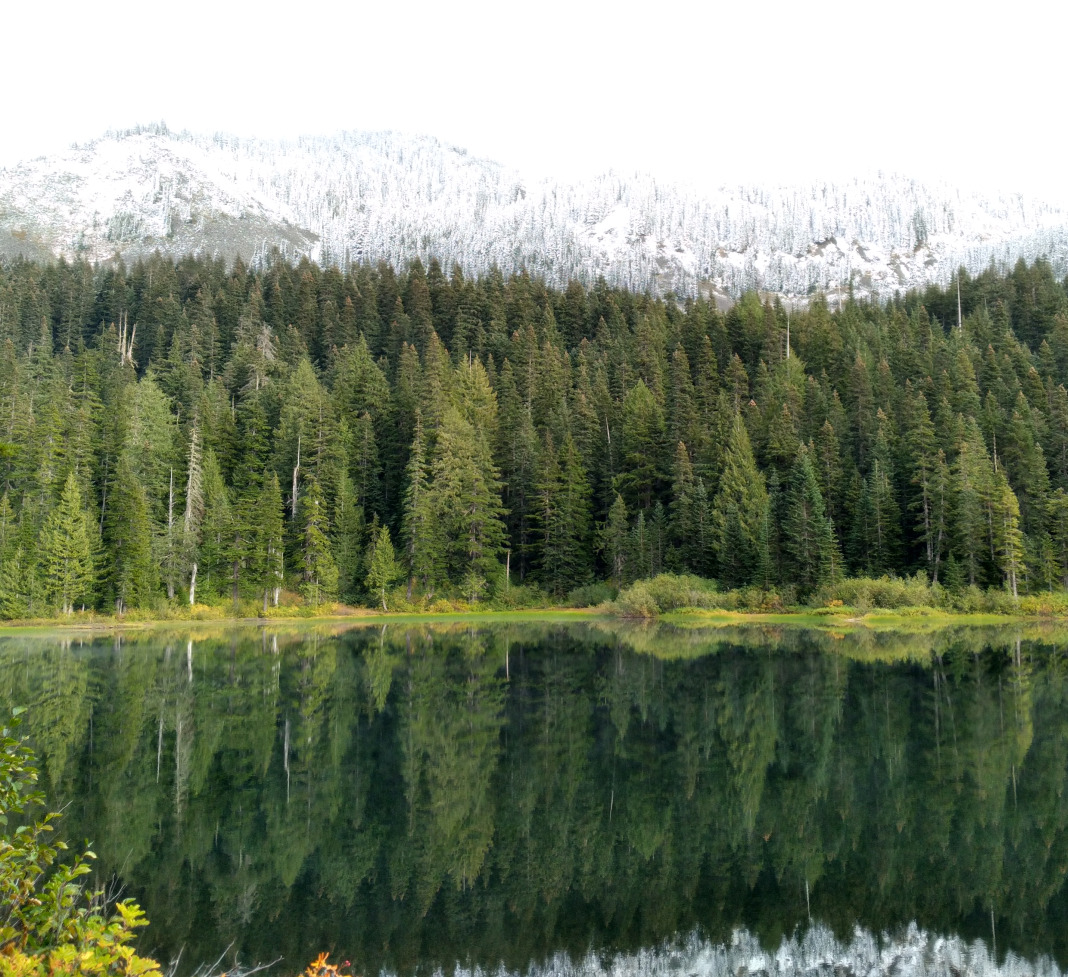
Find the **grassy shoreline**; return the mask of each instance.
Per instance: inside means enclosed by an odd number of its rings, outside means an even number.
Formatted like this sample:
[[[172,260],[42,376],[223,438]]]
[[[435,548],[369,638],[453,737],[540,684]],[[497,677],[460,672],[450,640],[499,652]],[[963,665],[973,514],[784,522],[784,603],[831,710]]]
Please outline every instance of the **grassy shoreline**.
[[[441,623],[562,623],[604,619],[639,628],[658,623],[686,630],[744,627],[786,627],[835,632],[862,631],[932,632],[953,627],[985,627],[1015,625],[1065,624],[1068,616],[1056,614],[1004,614],[945,611],[927,608],[873,609],[861,613],[850,608],[785,610],[776,612],[688,608],[666,611],[653,618],[621,616],[605,606],[581,609],[560,607],[517,610],[390,612],[360,608],[342,607],[328,613],[311,615],[307,613],[258,615],[222,614],[215,616],[192,615],[133,619],[97,614],[0,622],[0,635],[60,632],[67,634],[104,634],[116,632],[182,630],[218,627],[337,626],[339,630],[392,624],[411,625]]]
[[[329,613],[318,614],[298,613],[275,613],[267,615],[220,614],[216,616],[173,616],[154,618],[123,618],[93,613],[63,617],[0,621],[0,635],[53,632],[97,634],[124,631],[138,631],[219,627],[249,627],[335,624],[347,627],[376,626],[383,623],[484,622],[499,621],[568,622],[596,616],[607,616],[607,612],[599,608],[548,608],[544,609],[435,612],[387,612],[346,606]]]

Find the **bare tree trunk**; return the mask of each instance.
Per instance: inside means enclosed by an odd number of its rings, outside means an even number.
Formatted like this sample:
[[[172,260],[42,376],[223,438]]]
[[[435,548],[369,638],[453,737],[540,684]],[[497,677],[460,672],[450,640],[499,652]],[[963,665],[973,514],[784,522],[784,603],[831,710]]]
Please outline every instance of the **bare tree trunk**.
[[[290,799],[290,778],[289,755],[290,727],[289,717],[287,716],[285,720],[284,735],[284,770],[286,775],[287,789],[287,806]]]
[[[173,466],[170,470],[167,533],[167,578],[166,582],[168,599],[173,600],[175,595],[174,578],[174,539],[173,534],[174,478]]]
[[[298,434],[298,448],[296,464],[293,470],[292,485],[291,510],[291,516],[292,520],[296,520],[297,510],[298,482],[298,475],[300,467],[301,437]]]

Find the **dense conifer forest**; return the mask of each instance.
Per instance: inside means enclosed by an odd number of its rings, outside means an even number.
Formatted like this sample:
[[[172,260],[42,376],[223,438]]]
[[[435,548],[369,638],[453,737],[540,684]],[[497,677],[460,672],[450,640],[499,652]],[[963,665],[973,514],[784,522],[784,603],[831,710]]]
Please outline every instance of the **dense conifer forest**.
[[[436,598],[535,600],[540,592],[559,600],[600,580],[618,586],[670,569],[804,600],[836,576],[923,575],[947,590],[989,586],[1014,594],[1063,588],[1068,577],[1068,290],[1044,261],[986,273],[883,304],[851,301],[834,311],[818,296],[801,310],[748,293],[725,313],[703,300],[660,299],[606,286],[553,288],[526,274],[469,279],[438,265],[324,267],[274,260],[257,269],[205,259],[155,257],[132,266],[15,262],[0,267],[0,613],[13,619],[90,608],[111,611],[241,601],[269,607],[295,592],[310,606],[337,600],[382,606],[393,596],[425,605]]]

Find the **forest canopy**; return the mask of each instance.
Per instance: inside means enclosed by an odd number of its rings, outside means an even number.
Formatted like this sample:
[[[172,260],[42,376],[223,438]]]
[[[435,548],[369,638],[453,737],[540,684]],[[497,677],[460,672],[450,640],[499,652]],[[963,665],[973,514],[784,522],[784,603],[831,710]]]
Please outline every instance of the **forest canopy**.
[[[598,579],[621,585],[667,570],[807,596],[834,576],[922,575],[946,588],[1004,587],[1012,594],[1064,588],[1068,580],[1068,291],[1046,262],[958,277],[952,288],[909,293],[885,304],[851,301],[834,310],[818,295],[801,309],[750,292],[725,312],[704,299],[676,301],[598,285],[557,290],[526,274],[469,279],[438,265],[324,267],[275,259],[260,269],[192,256],[176,262],[157,256],[132,266],[18,262],[0,266],[0,614],[13,619],[92,608],[119,612],[173,603],[254,601],[266,607],[295,592],[312,606],[336,600],[384,605],[389,587],[402,586],[412,600],[450,594],[478,601],[509,585],[536,587],[558,599]]]

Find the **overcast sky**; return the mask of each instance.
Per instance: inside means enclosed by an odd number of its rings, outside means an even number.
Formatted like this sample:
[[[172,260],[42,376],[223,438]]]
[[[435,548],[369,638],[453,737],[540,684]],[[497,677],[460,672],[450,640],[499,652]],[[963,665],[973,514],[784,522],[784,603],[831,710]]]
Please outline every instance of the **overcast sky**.
[[[779,3],[551,0],[530,4],[466,0],[330,4],[235,4],[225,0],[57,2],[39,7],[15,0],[4,11],[2,166],[116,129],[161,119],[174,129],[270,137],[374,128],[424,132],[509,164],[558,176],[637,167],[700,181],[831,176],[878,168],[1065,195],[1066,7],[1028,3],[991,8],[930,0],[870,4],[832,0]]]

